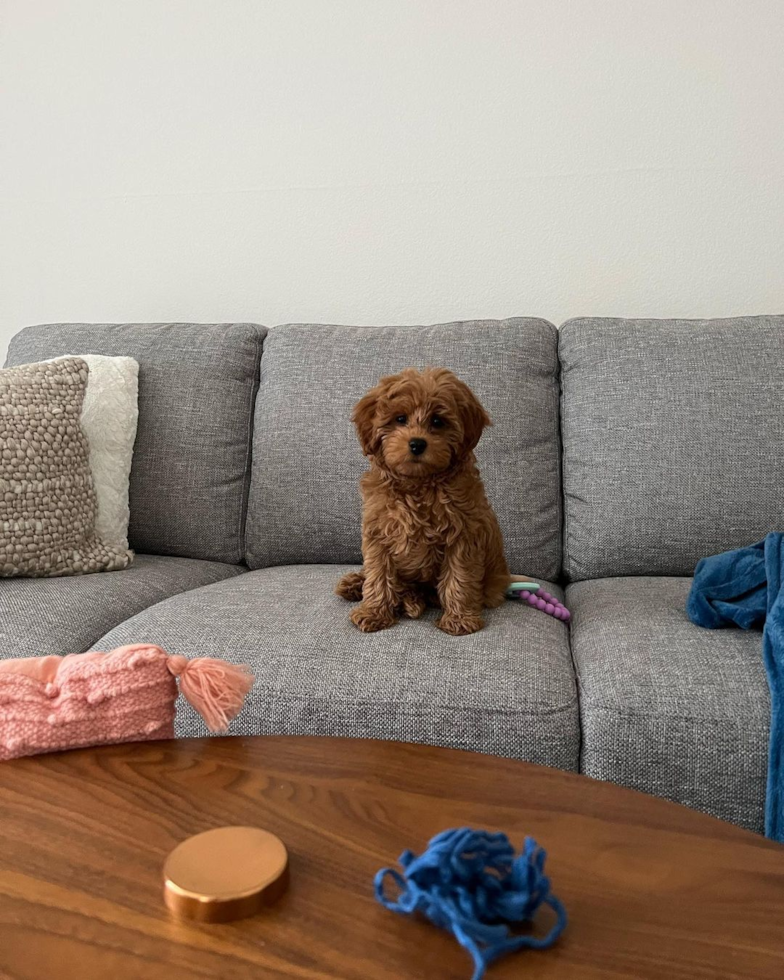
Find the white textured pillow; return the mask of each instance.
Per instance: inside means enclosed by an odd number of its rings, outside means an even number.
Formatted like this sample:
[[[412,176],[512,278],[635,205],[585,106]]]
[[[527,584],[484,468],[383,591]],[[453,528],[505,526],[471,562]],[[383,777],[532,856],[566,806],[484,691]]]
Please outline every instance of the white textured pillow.
[[[81,426],[89,444],[89,460],[97,502],[96,532],[107,545],[127,549],[129,517],[129,481],[138,417],[138,362],[130,357],[114,357],[92,354],[66,355],[80,358],[87,363],[89,371],[87,387],[82,409]]]

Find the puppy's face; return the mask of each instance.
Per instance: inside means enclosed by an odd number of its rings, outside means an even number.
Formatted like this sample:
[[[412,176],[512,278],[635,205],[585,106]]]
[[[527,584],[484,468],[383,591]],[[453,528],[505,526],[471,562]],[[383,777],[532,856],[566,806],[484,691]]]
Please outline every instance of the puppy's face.
[[[364,453],[394,474],[410,478],[425,478],[444,471],[475,448],[483,430],[490,422],[487,413],[468,387],[447,369],[429,369],[422,372],[410,368],[396,375],[383,378],[355,407],[353,418]]]

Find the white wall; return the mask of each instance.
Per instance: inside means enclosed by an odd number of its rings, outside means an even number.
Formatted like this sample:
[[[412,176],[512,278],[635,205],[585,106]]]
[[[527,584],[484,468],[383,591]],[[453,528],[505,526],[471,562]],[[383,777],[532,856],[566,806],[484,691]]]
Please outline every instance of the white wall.
[[[312,320],[352,322],[425,322],[460,317],[540,315],[558,322],[572,315],[720,315],[784,311],[784,2],[780,0],[127,0],[0,0],[0,261],[0,355],[10,334],[26,323],[59,320]]]

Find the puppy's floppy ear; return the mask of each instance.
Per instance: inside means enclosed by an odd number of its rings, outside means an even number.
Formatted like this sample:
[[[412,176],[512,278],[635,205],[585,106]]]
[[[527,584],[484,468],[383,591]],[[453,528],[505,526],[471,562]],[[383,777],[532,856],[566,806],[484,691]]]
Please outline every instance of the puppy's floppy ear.
[[[376,455],[380,447],[380,437],[376,430],[375,421],[377,403],[381,392],[381,385],[378,385],[367,393],[355,406],[352,415],[352,421],[355,425],[364,456]]]
[[[463,451],[467,453],[473,451],[479,441],[485,427],[492,425],[491,419],[482,405],[468,386],[456,377],[454,381],[455,387],[456,401],[464,431]]]

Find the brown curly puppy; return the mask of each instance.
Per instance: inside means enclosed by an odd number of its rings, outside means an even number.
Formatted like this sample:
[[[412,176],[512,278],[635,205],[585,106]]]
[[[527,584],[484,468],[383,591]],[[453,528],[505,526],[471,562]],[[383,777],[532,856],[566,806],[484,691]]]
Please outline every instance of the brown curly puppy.
[[[501,531],[486,497],[473,452],[490,418],[467,385],[446,369],[409,370],[384,378],[357,403],[352,417],[363,451],[372,465],[361,481],[363,504],[363,571],[345,575],[336,589],[338,595],[362,603],[350,614],[352,622],[365,633],[393,626],[401,612],[412,618],[420,617],[429,601],[443,608],[437,626],[451,635],[472,634],[483,627],[482,608],[500,606],[511,578],[504,555]]]

